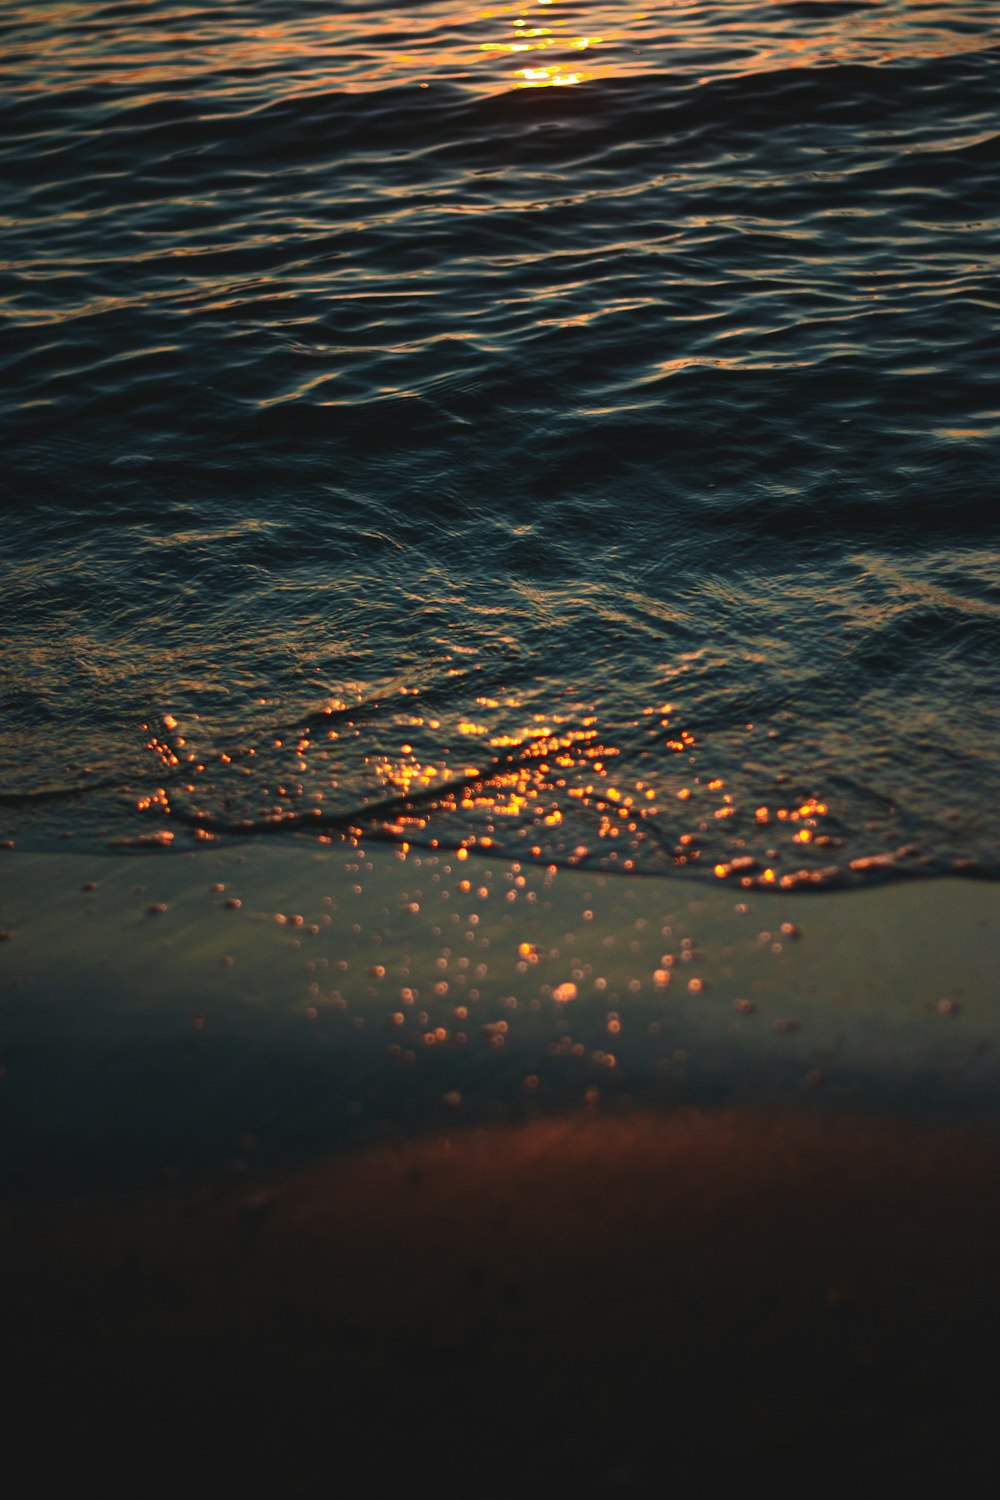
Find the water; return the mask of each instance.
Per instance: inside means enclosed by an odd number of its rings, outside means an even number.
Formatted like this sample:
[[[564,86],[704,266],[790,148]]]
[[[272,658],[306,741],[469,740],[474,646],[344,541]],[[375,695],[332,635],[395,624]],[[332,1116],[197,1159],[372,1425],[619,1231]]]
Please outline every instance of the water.
[[[469,846],[519,858],[795,887],[913,872],[998,872],[996,385],[1000,27],[988,1],[649,5],[640,12],[560,0],[482,10],[458,4],[209,3],[81,4],[0,4],[4,470],[0,826],[19,848],[232,838],[250,830]]]

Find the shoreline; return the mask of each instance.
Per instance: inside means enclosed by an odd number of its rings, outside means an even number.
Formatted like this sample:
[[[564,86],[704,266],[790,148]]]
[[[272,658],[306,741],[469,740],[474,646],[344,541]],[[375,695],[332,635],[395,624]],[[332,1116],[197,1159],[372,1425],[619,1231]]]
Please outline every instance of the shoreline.
[[[995,978],[1000,957],[1000,892],[990,883],[924,880],[821,895],[740,893],[685,881],[647,881],[375,846],[348,852],[265,842],[192,855],[8,854],[0,926],[11,935],[0,947],[0,1111],[7,1146],[0,1150],[0,1190],[65,1192],[222,1171],[231,1163],[290,1164],[333,1148],[586,1109],[755,1108],[964,1120],[997,1119],[1000,1085]]]

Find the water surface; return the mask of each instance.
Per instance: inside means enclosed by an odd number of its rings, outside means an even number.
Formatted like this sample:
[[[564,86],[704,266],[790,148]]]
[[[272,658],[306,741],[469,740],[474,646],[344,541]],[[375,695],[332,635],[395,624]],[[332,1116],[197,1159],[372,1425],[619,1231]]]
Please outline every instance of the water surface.
[[[0,819],[19,847],[45,848],[66,832],[90,846],[269,830],[473,846],[516,857],[792,887],[910,871],[998,873],[996,384],[1000,27],[986,0],[615,5],[563,1],[479,9],[461,4],[209,3],[80,4],[0,4],[3,438],[9,505],[4,525]]]

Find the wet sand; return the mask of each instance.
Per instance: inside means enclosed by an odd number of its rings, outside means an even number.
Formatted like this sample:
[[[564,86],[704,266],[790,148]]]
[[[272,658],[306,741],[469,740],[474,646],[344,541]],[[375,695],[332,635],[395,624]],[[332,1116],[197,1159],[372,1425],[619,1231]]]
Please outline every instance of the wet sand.
[[[349,1482],[363,1493],[422,1480],[479,1495],[581,1493],[740,1495],[755,1483],[781,1494],[877,1493],[923,1479],[983,1494],[995,1467],[991,1352],[1000,1321],[995,1032],[997,899],[993,886],[922,881],[839,897],[748,896],[693,884],[616,881],[432,856],[253,847],[177,857],[17,856],[2,906],[4,1194],[0,1227],[8,1465],[22,1494],[51,1494],[86,1475],[109,1493],[320,1495]]]
[[[998,1115],[1000,1056],[996,1035],[1000,916],[997,886],[985,882],[919,880],[837,895],[763,895],[716,883],[604,877],[447,854],[262,842],[195,854],[5,854],[0,914],[0,1093],[0,1187],[15,1194],[145,1185],[165,1174],[187,1176],[295,1162],[333,1147],[573,1110],[594,1101],[663,1110],[740,1105],[967,1120]]]

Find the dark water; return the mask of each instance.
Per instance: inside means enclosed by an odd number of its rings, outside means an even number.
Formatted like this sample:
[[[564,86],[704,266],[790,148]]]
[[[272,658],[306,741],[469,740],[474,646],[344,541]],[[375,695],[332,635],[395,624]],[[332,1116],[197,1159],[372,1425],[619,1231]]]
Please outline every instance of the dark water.
[[[3,262],[2,830],[21,847],[43,847],[67,832],[89,845],[276,827],[340,838],[347,830],[652,872],[703,870],[763,884],[954,868],[998,875],[997,397],[1000,26],[993,0],[773,3],[537,4],[481,10],[458,4],[82,3],[0,4]]]

